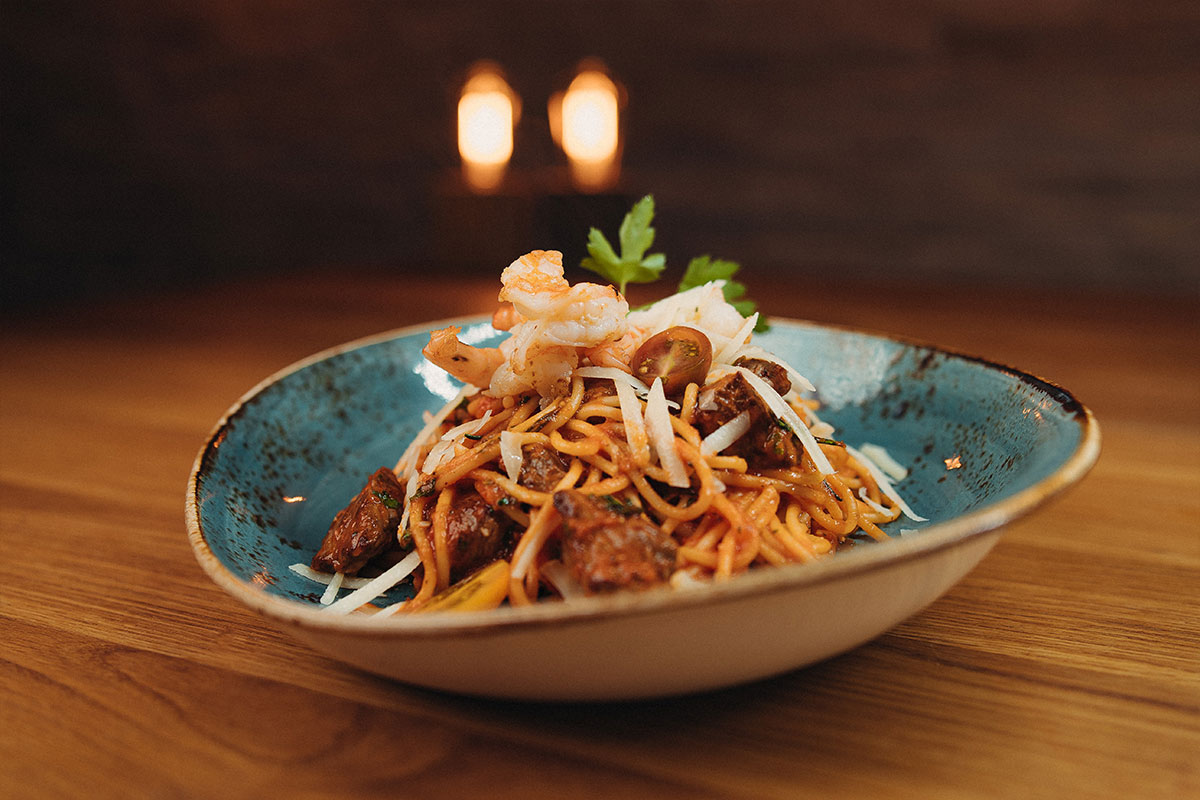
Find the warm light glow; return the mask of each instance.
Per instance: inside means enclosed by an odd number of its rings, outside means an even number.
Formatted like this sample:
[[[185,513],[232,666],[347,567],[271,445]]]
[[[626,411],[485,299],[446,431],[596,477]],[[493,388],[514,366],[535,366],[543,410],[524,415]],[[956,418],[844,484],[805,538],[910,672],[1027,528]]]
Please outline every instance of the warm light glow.
[[[500,185],[513,151],[513,131],[518,112],[515,94],[501,75],[493,68],[485,66],[478,69],[469,79],[463,89],[458,105],[458,146],[462,161],[464,178],[473,189],[483,192],[492,191]]]
[[[556,136],[568,159],[573,180],[580,189],[587,191],[599,191],[614,185],[619,175],[619,93],[616,84],[600,70],[587,69],[579,73],[571,83],[563,96],[552,102],[551,117],[558,116]]]

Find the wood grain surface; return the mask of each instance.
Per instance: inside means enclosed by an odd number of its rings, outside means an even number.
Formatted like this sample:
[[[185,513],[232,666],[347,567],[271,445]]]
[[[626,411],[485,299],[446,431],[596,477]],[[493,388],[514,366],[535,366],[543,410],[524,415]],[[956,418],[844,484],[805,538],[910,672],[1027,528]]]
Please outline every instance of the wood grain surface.
[[[211,584],[193,559],[183,528],[183,494],[192,459],[214,423],[235,399],[269,373],[327,346],[394,327],[491,307],[494,281],[445,281],[334,272],[86,307],[0,323],[0,631],[0,797],[512,797],[665,798],[922,797],[1195,797],[1200,787],[1200,353],[1195,297],[1144,299],[1090,293],[980,293],[922,288],[750,285],[771,313],[870,327],[1011,363],[1069,388],[1094,410],[1102,426],[1103,452],[1091,475],[1055,502],[1013,526],[980,567],[931,607],[875,641],[827,662],[769,680],[700,696],[616,705],[538,705],[464,699],[406,687],[343,666],[282,634]]]

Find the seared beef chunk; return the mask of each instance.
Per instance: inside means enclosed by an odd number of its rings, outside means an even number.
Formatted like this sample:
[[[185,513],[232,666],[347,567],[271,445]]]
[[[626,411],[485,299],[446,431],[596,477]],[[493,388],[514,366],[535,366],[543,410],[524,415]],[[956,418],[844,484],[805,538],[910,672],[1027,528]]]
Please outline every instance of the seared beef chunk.
[[[567,466],[557,451],[544,445],[535,443],[524,446],[523,451],[524,457],[518,480],[521,485],[540,492],[549,492],[567,473]]]
[[[791,390],[791,382],[786,369],[778,363],[763,359],[756,359],[748,357],[741,357],[734,362],[734,366],[743,367],[761,378],[775,389],[781,396]]]
[[[751,429],[723,453],[743,457],[756,463],[765,463],[772,466],[795,466],[800,460],[804,452],[792,432],[779,424],[743,375],[733,374],[722,378],[702,392],[693,422],[702,435],[706,436],[744,411],[750,412]],[[791,389],[791,385],[785,369],[774,362],[743,357],[734,363],[755,373],[782,395]]]
[[[312,569],[330,573],[341,572],[352,575],[360,569],[373,557],[395,543],[397,529],[402,510],[404,489],[390,469],[383,467],[369,478],[366,486],[347,506],[336,515],[319,551],[312,560]]]
[[[627,516],[619,512],[618,506],[573,490],[555,492],[553,505],[563,518],[561,545],[563,561],[573,576],[588,593],[598,593],[630,588],[645,588],[667,581],[674,567],[677,547],[673,539],[642,515]]]
[[[503,550],[511,543],[508,535],[512,520],[505,514],[493,510],[477,491],[468,490],[456,494],[447,521],[447,547],[450,559],[452,581],[456,581],[484,565],[498,558]]]

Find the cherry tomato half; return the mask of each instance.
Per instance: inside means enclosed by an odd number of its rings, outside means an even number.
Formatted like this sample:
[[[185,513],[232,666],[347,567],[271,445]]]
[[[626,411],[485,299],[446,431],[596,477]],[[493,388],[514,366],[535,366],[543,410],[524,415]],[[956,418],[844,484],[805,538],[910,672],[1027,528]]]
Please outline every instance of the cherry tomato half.
[[[712,346],[706,335],[698,330],[684,326],[674,326],[647,339],[636,351],[631,363],[632,374],[649,385],[657,377],[662,377],[665,395],[675,395],[682,393],[688,384],[694,382],[701,385],[711,366],[712,358]]]

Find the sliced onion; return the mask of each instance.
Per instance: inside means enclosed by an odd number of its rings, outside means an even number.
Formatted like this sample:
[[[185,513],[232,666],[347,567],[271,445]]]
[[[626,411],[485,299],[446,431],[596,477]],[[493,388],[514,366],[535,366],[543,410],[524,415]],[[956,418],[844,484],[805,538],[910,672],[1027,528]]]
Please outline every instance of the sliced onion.
[[[701,455],[713,455],[721,452],[734,443],[750,429],[751,425],[749,411],[744,411],[719,427],[701,441],[700,449]]]

